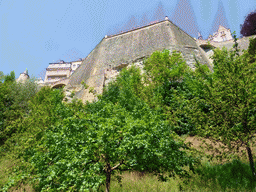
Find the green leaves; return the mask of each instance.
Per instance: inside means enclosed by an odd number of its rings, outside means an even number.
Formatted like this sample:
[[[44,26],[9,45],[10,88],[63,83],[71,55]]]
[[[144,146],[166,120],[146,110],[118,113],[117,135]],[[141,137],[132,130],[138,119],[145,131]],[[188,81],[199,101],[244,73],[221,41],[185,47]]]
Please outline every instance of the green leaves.
[[[37,93],[37,85],[32,79],[27,81],[23,84],[14,82],[15,76],[14,72],[11,72],[11,75],[7,75],[5,79],[4,83],[0,83],[0,141],[0,145],[1,145],[15,133],[21,131],[20,125],[23,120],[29,112],[28,101]]]
[[[153,83],[155,83],[159,85],[164,83],[168,81],[175,81],[180,80],[180,79],[185,72],[187,67],[186,63],[185,62],[180,54],[174,51],[170,57],[169,53],[170,54],[168,50],[164,50],[163,52],[155,52],[145,61],[144,66],[145,64],[145,69],[148,75],[151,79]]]
[[[2,83],[5,77],[4,73],[1,71],[0,72],[0,83]]]
[[[15,72],[13,71],[11,71],[11,73],[4,76],[4,82],[8,83],[9,82],[14,82],[15,80]],[[3,77],[2,74],[1,76]]]
[[[62,104],[63,94],[61,90],[53,90],[44,86],[30,101],[28,115],[24,122],[23,130],[27,130],[22,135],[24,139],[31,135],[36,136],[27,139],[23,147],[25,154],[21,154],[32,166],[31,171],[39,190],[70,190],[79,191],[98,190],[100,186],[105,184],[108,191],[111,178],[115,173],[130,170],[144,171],[156,174],[163,181],[168,179],[162,175],[167,172],[172,173],[168,176],[187,174],[183,166],[189,166],[192,170],[195,159],[186,154],[187,147],[173,131],[174,130],[181,134],[186,133],[194,128],[186,114],[182,111],[188,100],[193,97],[184,80],[189,76],[189,71],[180,54],[174,52],[170,57],[168,51],[154,53],[145,63],[146,73],[142,74],[140,70],[134,66],[128,69],[121,70],[119,77],[107,87],[103,94],[97,102],[84,104],[77,100],[67,104]]]
[[[248,51],[244,51],[242,55],[237,54],[237,50],[229,51],[224,48],[222,50],[218,49],[214,50],[213,60],[214,66],[214,71],[212,74],[201,65],[198,65],[194,74],[191,75],[195,77],[188,85],[198,93],[198,96],[191,100],[192,101],[190,109],[190,117],[197,127],[197,134],[207,136],[215,140],[220,140],[228,146],[232,154],[234,145],[238,147],[242,145],[246,146],[255,133],[255,112],[254,114],[256,101],[255,92],[255,79],[256,75],[255,70],[256,65],[250,59]]]
[[[118,84],[112,84],[106,91],[101,99],[97,102],[85,105],[74,103],[67,106],[63,106],[57,111],[61,111],[62,120],[57,120],[57,123],[47,129],[40,145],[31,153],[31,162],[36,169],[36,177],[41,190],[66,190],[70,188],[73,190],[85,191],[91,189],[97,190],[104,183],[108,189],[111,177],[117,172],[129,170],[145,171],[154,173],[164,180],[163,173],[167,171],[182,175],[185,171],[183,167],[191,164],[193,158],[187,155],[183,149],[187,148],[182,141],[177,138],[176,134],[172,132],[170,127],[167,122],[162,120],[161,115],[153,110],[135,94],[141,88],[142,84],[134,84],[141,81],[140,74],[136,68],[132,68],[128,71],[124,70],[121,75],[117,80]]]

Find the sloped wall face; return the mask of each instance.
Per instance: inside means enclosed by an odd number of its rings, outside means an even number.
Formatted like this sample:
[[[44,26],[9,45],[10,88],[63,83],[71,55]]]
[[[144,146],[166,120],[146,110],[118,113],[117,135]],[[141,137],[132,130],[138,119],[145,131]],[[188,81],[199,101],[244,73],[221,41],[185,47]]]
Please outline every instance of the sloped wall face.
[[[195,40],[169,21],[163,21],[158,23],[115,36],[104,38],[88,56],[83,62],[81,66],[77,69],[71,77],[67,87],[78,87],[81,85],[81,81],[84,80],[86,84],[95,89],[97,94],[102,93],[106,69],[114,68],[121,65],[127,65],[146,57],[150,56],[155,51],[161,51],[165,49],[172,51],[176,50],[182,53],[189,66],[193,68],[195,63],[193,53],[203,63],[210,62],[202,55],[201,51],[197,45]],[[78,94],[80,98],[84,98],[84,100],[92,100],[93,96],[88,96],[88,90],[81,89]]]
[[[96,88],[102,86],[104,79],[104,71],[108,68],[112,68],[117,66],[121,64],[126,64],[131,63],[137,59],[146,57],[153,53],[154,51],[159,50],[168,49],[170,45],[174,45],[176,42],[171,30],[166,24],[170,22],[163,22],[150,26],[145,27],[141,29],[133,31],[120,35],[107,38],[102,40],[83,62],[79,69],[74,72],[70,79],[68,86],[76,86],[80,85],[83,79],[89,86]]]
[[[82,63],[80,67],[74,72],[70,78],[70,80],[68,84],[69,86],[73,86],[80,85],[82,80],[83,80],[86,82],[91,75],[91,74],[93,70],[97,64],[99,59],[100,53],[101,43],[96,46],[96,47],[86,58]]]
[[[114,67],[120,64],[125,63],[129,63],[139,58],[145,57],[149,55],[153,52],[157,50],[162,50],[172,44],[175,44],[175,41],[171,32],[166,26],[165,22],[137,30],[129,32],[125,34],[112,37],[105,39],[102,45],[105,51],[103,56],[107,66],[111,65]]]
[[[240,50],[240,54],[242,54],[242,50],[244,49],[244,50],[248,49],[249,43],[250,43],[249,39],[252,38],[256,38],[256,35],[251,36],[245,37],[244,37],[240,39],[238,39],[237,44],[238,42],[238,47]],[[218,44],[217,47],[222,48],[222,47],[226,47],[228,49],[232,49],[234,44],[234,40],[228,40],[230,41],[223,42]]]
[[[175,36],[176,44],[176,45],[185,46],[190,46],[197,47],[197,44],[195,40],[190,36],[179,28],[173,24],[171,23],[166,24],[170,27],[173,32],[174,38]]]

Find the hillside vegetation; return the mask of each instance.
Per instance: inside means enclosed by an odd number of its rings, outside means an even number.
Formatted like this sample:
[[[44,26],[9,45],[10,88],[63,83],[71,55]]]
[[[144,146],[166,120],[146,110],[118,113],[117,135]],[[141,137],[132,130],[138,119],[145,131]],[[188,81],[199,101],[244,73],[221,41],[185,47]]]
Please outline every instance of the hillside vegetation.
[[[167,50],[154,52],[150,57],[145,60],[143,72],[134,66],[122,70],[116,80],[109,84],[98,98],[97,102],[83,104],[80,100],[75,99],[70,103],[63,102],[64,94],[63,89],[52,89],[46,86],[39,89],[33,80],[28,81],[24,84],[16,83],[14,71],[7,75],[0,74],[0,189],[4,191],[161,191],[232,191],[237,190],[254,191],[256,186],[256,179],[254,161],[254,139],[256,123],[256,74],[255,51],[256,39],[250,41],[250,47],[240,55],[236,42],[233,50],[215,49],[213,57],[214,70],[210,71],[207,66],[196,63],[196,70],[192,71],[186,64],[180,53],[175,52],[171,53]]]

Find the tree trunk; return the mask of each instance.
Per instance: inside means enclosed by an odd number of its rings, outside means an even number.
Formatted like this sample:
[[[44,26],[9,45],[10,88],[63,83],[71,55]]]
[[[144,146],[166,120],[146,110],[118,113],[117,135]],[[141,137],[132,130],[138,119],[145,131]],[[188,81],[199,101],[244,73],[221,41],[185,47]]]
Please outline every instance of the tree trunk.
[[[109,192],[110,188],[111,172],[107,172],[106,175],[106,192]]]
[[[248,143],[247,144],[246,148],[247,150],[249,160],[252,173],[252,178],[255,183],[256,180],[256,176],[254,164],[253,157],[251,151],[251,149]]]
[[[107,163],[106,170],[106,190],[104,191],[109,192],[110,188],[111,175],[112,169],[111,171],[111,167],[109,163]]]

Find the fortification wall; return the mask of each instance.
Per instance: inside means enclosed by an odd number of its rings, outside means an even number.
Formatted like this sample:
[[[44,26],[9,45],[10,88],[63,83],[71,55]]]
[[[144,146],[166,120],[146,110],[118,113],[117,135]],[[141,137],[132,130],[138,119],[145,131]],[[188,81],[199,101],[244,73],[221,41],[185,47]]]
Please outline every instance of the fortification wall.
[[[167,20],[145,27],[113,36],[109,37],[105,37],[85,59],[82,64],[73,74],[70,79],[66,89],[70,89],[76,90],[76,97],[83,100],[83,102],[96,100],[94,94],[101,94],[104,86],[105,86],[119,74],[117,69],[121,66],[128,66],[133,63],[137,64],[150,55],[155,51],[162,51],[163,49],[167,49],[171,52],[175,50],[182,54],[188,66],[194,69],[196,61],[194,57],[196,57],[199,62],[203,64],[207,64],[210,69],[212,69],[212,65],[209,59],[210,53],[206,54],[198,42],[176,26],[171,22]],[[245,38],[238,40],[241,49],[247,49],[249,42],[249,38]],[[214,44],[215,47],[223,47],[232,48],[234,41],[219,43]],[[94,88],[94,93],[89,93],[89,89],[85,89],[81,84],[82,80],[90,87]],[[111,73],[106,70],[111,68]]]

